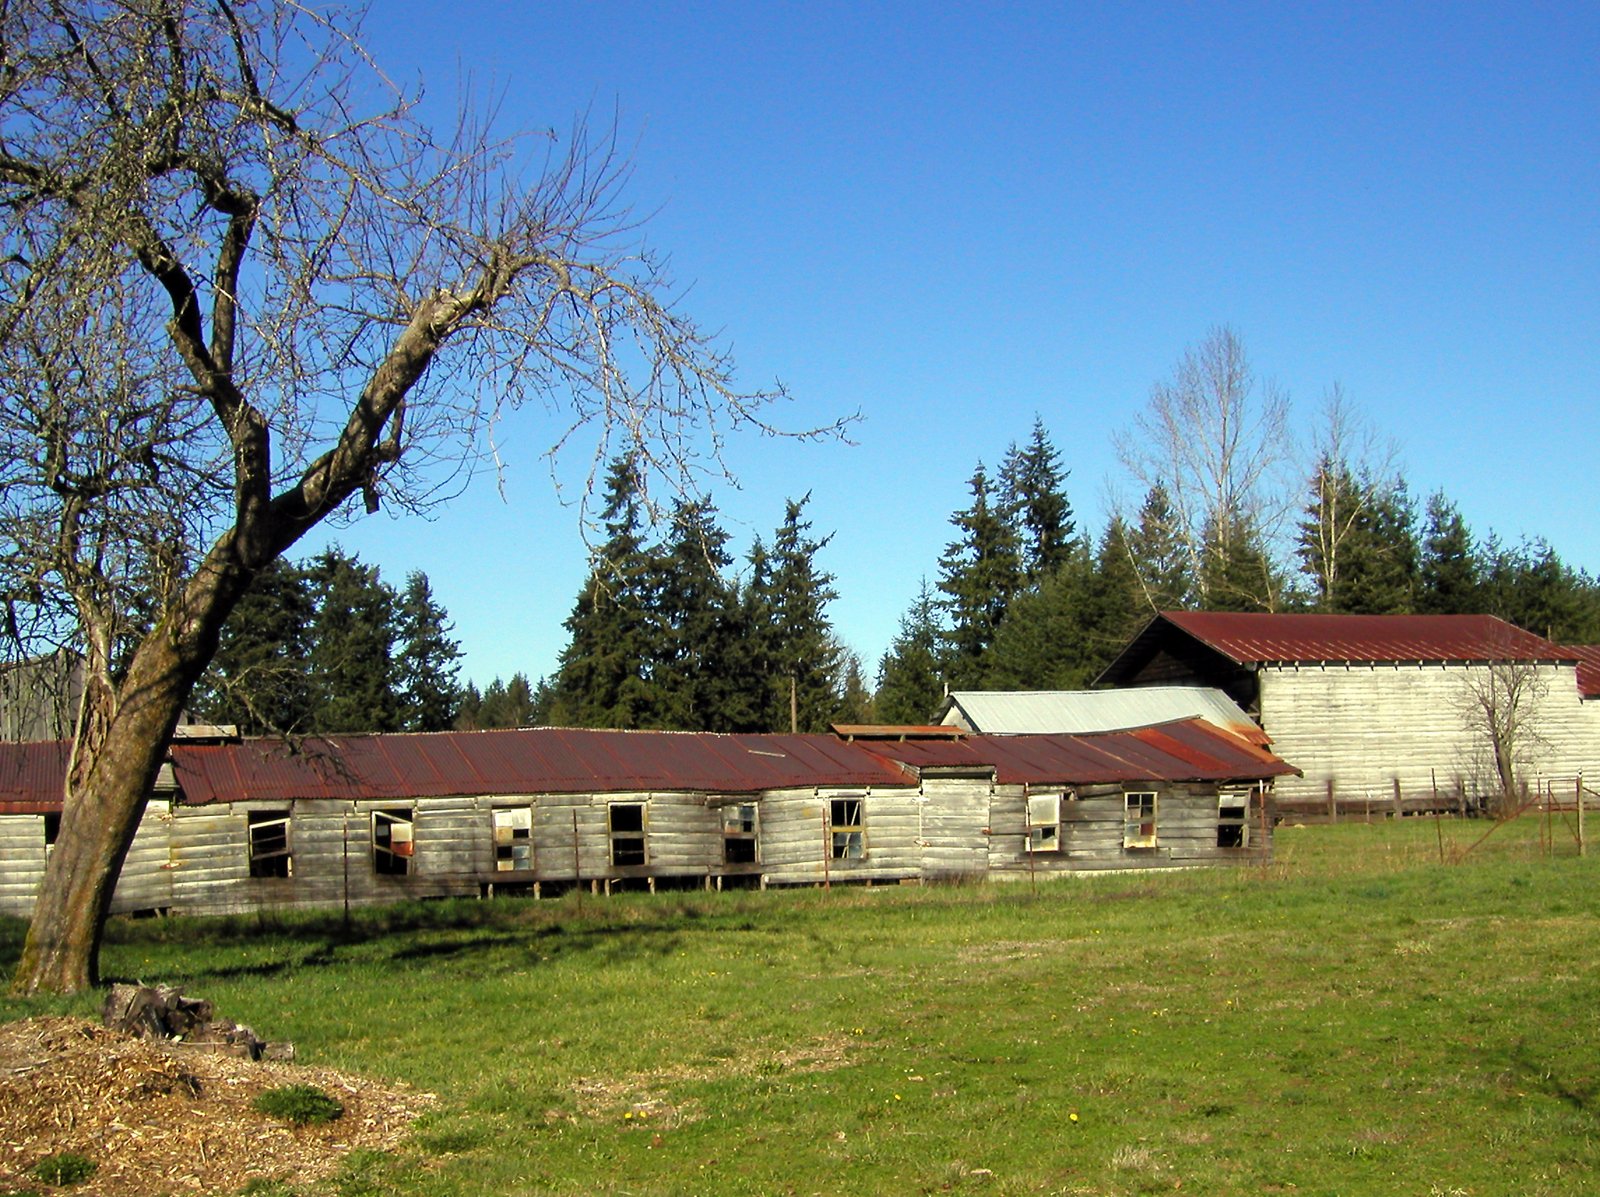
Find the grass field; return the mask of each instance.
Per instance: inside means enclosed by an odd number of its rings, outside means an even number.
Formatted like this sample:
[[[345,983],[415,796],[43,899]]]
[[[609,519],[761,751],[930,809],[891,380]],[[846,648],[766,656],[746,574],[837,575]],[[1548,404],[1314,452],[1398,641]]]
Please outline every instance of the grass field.
[[[1123,875],[1028,884],[437,903],[333,917],[117,922],[102,963],[110,976],[179,982],[270,1038],[292,1038],[304,1059],[414,1084],[441,1096],[402,1155],[353,1158],[328,1192],[437,1195],[630,1193],[1313,1194],[1527,1195],[1594,1192],[1600,1170],[1600,857],[1579,859],[1559,823],[1548,854],[1537,822],[1525,818],[1448,864],[1491,825],[1424,822],[1279,830],[1276,863],[1266,869]],[[93,1006],[3,1000],[4,1018]],[[14,963],[22,928],[0,923],[0,965]]]

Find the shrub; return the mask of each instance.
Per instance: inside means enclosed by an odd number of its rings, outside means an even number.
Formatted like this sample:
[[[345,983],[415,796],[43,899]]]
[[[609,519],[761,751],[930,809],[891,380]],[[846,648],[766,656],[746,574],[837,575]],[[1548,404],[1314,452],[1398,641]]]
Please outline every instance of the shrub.
[[[253,1107],[257,1112],[298,1126],[335,1120],[344,1113],[342,1104],[316,1086],[301,1084],[280,1087],[264,1091],[253,1101]]]
[[[32,1173],[40,1181],[53,1186],[72,1186],[87,1180],[96,1170],[97,1166],[95,1162],[79,1154],[67,1152],[46,1157],[33,1166]]]

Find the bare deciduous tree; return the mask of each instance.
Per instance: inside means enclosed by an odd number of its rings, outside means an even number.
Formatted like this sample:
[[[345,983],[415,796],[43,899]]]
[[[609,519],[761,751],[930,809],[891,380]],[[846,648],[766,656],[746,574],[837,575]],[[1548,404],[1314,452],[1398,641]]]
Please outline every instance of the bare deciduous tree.
[[[1183,354],[1170,380],[1154,384],[1146,408],[1136,416],[1131,430],[1116,435],[1115,444],[1123,465],[1145,490],[1163,486],[1174,517],[1174,530],[1182,544],[1201,604],[1213,602],[1219,578],[1239,578],[1241,571],[1226,567],[1230,557],[1244,549],[1270,548],[1291,505],[1282,474],[1291,457],[1288,396],[1269,382],[1258,387],[1243,344],[1233,329],[1221,325]],[[1270,606],[1277,601],[1269,577],[1263,576],[1259,605]]]
[[[492,141],[466,120],[451,139],[437,140],[364,56],[351,15],[285,0],[18,0],[0,7],[0,583],[6,635],[17,657],[64,644],[84,658],[84,692],[69,765],[63,819],[14,984],[19,991],[79,989],[95,982],[102,920],[173,728],[232,608],[260,571],[320,521],[350,506],[416,508],[453,495],[484,452],[484,429],[504,407],[533,399],[559,414],[558,449],[589,428],[595,463],[628,449],[642,464],[682,479],[718,469],[724,434],[742,426],[772,430],[764,413],[780,392],[740,392],[717,344],[676,308],[660,263],[644,250],[619,193],[627,172],[610,137]]]
[[[1498,817],[1514,815],[1523,805],[1521,794],[1528,773],[1539,753],[1550,746],[1541,730],[1542,706],[1550,688],[1545,669],[1538,662],[1503,660],[1465,670],[1456,706],[1470,738],[1472,760],[1468,762],[1468,772],[1477,775],[1479,788],[1494,787],[1490,800]]]

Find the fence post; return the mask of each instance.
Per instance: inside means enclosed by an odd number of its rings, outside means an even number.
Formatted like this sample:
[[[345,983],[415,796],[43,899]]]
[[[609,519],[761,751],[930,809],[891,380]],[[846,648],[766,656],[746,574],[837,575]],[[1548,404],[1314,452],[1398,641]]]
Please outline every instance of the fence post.
[[[1396,776],[1393,780],[1393,798],[1394,818],[1399,819],[1402,817],[1404,812],[1401,794],[1401,786],[1400,779]]]
[[[1584,814],[1585,797],[1584,792],[1583,776],[1581,772],[1577,776],[1575,787],[1575,793],[1577,805],[1577,828],[1578,854],[1581,859],[1586,855]]]
[[[1334,824],[1338,823],[1338,818],[1334,780],[1330,777],[1327,781],[1326,786],[1329,823]]]

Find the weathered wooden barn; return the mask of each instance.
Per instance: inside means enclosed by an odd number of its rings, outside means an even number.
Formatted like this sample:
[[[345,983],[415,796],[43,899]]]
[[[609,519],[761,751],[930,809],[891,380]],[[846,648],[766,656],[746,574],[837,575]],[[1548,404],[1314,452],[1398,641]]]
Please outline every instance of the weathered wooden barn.
[[[1600,779],[1600,670],[1579,672],[1581,649],[1564,648],[1491,616],[1387,616],[1163,612],[1148,622],[1097,680],[1120,688],[1176,684],[1217,686],[1259,721],[1276,752],[1298,764],[1303,775],[1283,779],[1276,796],[1285,811],[1326,805],[1403,811],[1483,798],[1496,786],[1488,738],[1473,698],[1490,679],[1517,671],[1526,705],[1521,751],[1523,777],[1572,793],[1579,776]]]
[[[842,729],[839,735],[774,736],[532,729],[519,731],[337,737],[287,744],[272,739],[173,743],[169,786],[152,798],[115,894],[115,911],[227,912],[278,906],[361,904],[416,897],[627,886],[881,882],[1261,861],[1271,853],[1269,799],[1274,781],[1294,771],[1282,759],[1202,721],[1190,720],[1130,731],[1084,736],[970,736],[948,728]],[[0,913],[28,914],[58,825],[66,748],[53,744],[0,745]]]

